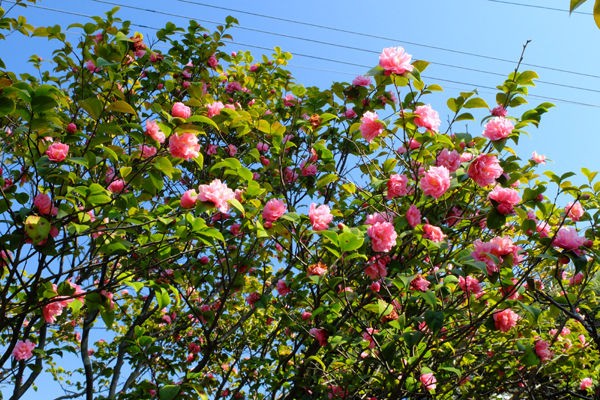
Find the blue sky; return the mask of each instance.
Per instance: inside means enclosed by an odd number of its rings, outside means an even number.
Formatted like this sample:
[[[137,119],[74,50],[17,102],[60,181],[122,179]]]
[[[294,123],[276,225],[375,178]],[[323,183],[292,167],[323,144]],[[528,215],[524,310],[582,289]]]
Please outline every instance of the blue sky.
[[[38,5],[47,9],[32,7],[18,10],[34,25],[64,24],[85,21],[85,17],[68,13],[98,15],[118,4],[123,6],[118,15],[146,27],[134,27],[150,41],[156,32],[148,27],[161,27],[169,20],[184,26],[190,16],[211,30],[215,25],[201,20],[222,23],[228,14],[239,19],[240,27],[230,30],[235,42],[228,46],[230,50],[250,50],[259,55],[264,51],[250,46],[265,48],[279,47],[294,54],[290,67],[298,83],[327,87],[332,81],[349,81],[376,65],[381,48],[401,45],[415,58],[433,62],[426,73],[428,83],[440,83],[446,91],[428,99],[439,112],[443,122],[449,114],[444,100],[458,92],[480,88],[479,93],[490,105],[494,104],[495,92],[492,88],[503,81],[505,76],[514,69],[524,43],[531,39],[524,61],[522,68],[537,70],[541,81],[530,93],[539,97],[529,99],[532,105],[545,101],[553,102],[558,106],[543,117],[540,129],[530,128],[530,136],[522,138],[518,154],[527,159],[534,150],[551,158],[548,168],[560,173],[581,168],[597,169],[598,121],[600,110],[600,53],[596,48],[600,35],[590,14],[591,3],[580,7],[581,15],[547,8],[567,9],[569,0],[516,0],[512,1],[462,0],[380,1],[373,5],[355,1],[256,1],[144,0],[40,0]],[[51,59],[51,48],[45,39],[27,39],[14,33],[0,44],[0,54],[10,70],[23,71],[30,55],[36,54],[47,60]],[[61,394],[51,382],[39,381],[44,398],[53,398]],[[480,134],[482,127],[473,122],[468,129],[474,135]],[[67,38],[76,44],[78,35],[72,34]],[[39,399],[41,395],[32,393],[26,399]],[[9,2],[2,2],[5,9],[10,6]]]

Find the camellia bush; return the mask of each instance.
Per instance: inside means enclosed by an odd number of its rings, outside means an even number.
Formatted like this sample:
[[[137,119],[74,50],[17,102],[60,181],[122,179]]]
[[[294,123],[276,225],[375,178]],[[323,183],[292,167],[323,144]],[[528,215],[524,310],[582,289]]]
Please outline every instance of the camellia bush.
[[[48,38],[55,47],[51,70],[45,70],[37,57],[30,58],[37,75],[13,73],[0,64],[0,136],[2,141],[0,191],[0,380],[3,392],[15,400],[34,392],[40,380],[54,380],[64,391],[60,399],[472,399],[503,398],[590,399],[600,396],[599,220],[596,173],[583,169],[582,186],[569,181],[574,173],[539,172],[544,156],[519,156],[511,146],[553,106],[546,102],[530,109],[525,98],[537,73],[515,69],[499,87],[495,98],[481,98],[475,90],[447,99],[447,109],[434,110],[430,102],[440,103],[442,87],[420,77],[428,65],[399,47],[384,49],[369,74],[324,90],[298,84],[284,67],[292,55],[276,49],[272,56],[255,61],[248,52],[226,53],[223,49],[233,17],[210,33],[193,21],[185,30],[169,22],[151,43],[112,12],[68,28],[81,34],[78,44],[70,44],[59,26],[31,28],[23,18],[1,17],[2,30]]]

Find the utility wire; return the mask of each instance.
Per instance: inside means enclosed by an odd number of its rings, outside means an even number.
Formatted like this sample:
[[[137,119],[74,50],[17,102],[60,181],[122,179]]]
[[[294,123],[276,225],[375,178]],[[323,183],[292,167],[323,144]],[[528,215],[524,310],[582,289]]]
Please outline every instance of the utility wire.
[[[476,53],[453,49],[413,42],[400,39],[370,34],[362,32],[358,32],[340,28],[331,27],[313,23],[278,17],[242,10],[208,4],[196,1],[188,0],[175,0],[179,2],[192,4],[205,7],[224,10],[230,12],[234,12],[278,21],[319,28],[321,29],[360,36],[389,41],[404,43],[413,46],[428,48],[452,53],[465,55],[492,60],[515,64],[514,60],[484,55]],[[570,74],[600,79],[600,75],[591,74],[541,65],[526,63],[520,63],[523,65],[535,68],[555,71]],[[101,0],[92,0],[96,2]]]
[[[487,0],[490,2],[506,4],[532,8],[542,9],[547,10],[565,12],[569,12],[569,10],[565,9],[558,8],[545,6],[526,4],[501,0]],[[593,14],[589,12],[573,11],[570,13],[574,14],[589,15],[593,15]]]
[[[233,29],[237,29],[280,37],[294,39],[317,44],[325,45],[337,48],[341,48],[379,55],[378,51],[319,40],[259,29],[241,26],[234,26]],[[135,10],[191,20],[218,25],[219,23],[211,20],[197,19],[184,15],[178,14],[140,7],[127,5],[104,0],[91,0],[91,1]],[[430,61],[431,64],[451,68],[474,72],[501,77],[505,77],[506,74],[489,71],[484,70],[434,61]],[[600,90],[564,84],[542,80],[537,80],[537,83],[566,88],[591,92],[594,93],[600,93]]]
[[[313,55],[293,52],[295,56],[313,59],[339,64],[347,65],[361,68],[370,69],[371,66],[360,64]],[[586,106],[596,108],[600,108],[600,105],[593,104],[576,101],[553,97],[536,95],[530,95],[528,97],[561,102],[565,103]],[[426,75],[421,75],[428,79],[432,79],[437,81],[457,84],[477,88],[497,90],[497,88],[465,82],[435,77]],[[63,10],[37,5],[29,5],[29,7],[75,16],[90,18],[92,16],[77,12],[64,10]],[[232,41],[230,43],[246,47],[254,48],[267,51],[272,51],[272,48],[271,48]],[[131,23],[131,26],[154,30],[156,31],[160,29],[152,26]],[[91,0],[100,2],[102,0]],[[566,87],[572,88],[570,85]]]

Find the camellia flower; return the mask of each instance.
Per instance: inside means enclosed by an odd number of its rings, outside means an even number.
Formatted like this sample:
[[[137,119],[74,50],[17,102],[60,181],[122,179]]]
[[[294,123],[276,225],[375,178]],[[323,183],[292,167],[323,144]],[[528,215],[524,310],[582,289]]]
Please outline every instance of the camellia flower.
[[[438,132],[441,121],[440,120],[438,112],[433,109],[429,104],[425,105],[417,106],[414,111],[415,117],[414,121],[417,126],[426,128],[428,131]]]
[[[495,117],[488,121],[484,128],[483,135],[492,141],[496,141],[504,139],[508,137],[511,133],[514,128],[513,123],[508,119],[504,117]]]
[[[263,209],[262,215],[264,220],[269,222],[273,222],[280,218],[286,211],[286,205],[282,200],[278,199],[270,199],[265,205]]]
[[[143,144],[141,146],[140,144],[140,149],[141,157],[145,159],[145,158],[149,158],[157,154],[157,150],[155,147]]]
[[[569,202],[565,208],[565,211],[568,217],[575,222],[580,220],[584,213],[584,209],[578,201],[574,202]]]
[[[461,157],[459,153],[455,150],[450,151],[444,148],[438,155],[436,161],[436,166],[443,166],[447,168],[451,172],[455,172],[460,167],[461,163]]]
[[[63,310],[66,305],[63,301],[54,301],[48,304],[43,307],[42,312],[44,319],[46,323],[56,323],[56,318],[62,314]]]
[[[333,220],[333,215],[331,214],[329,206],[325,205],[321,205],[317,207],[315,203],[311,203],[309,210],[309,216],[312,226],[313,230],[318,231],[327,229],[329,224]]]
[[[216,115],[219,115],[221,111],[224,107],[223,103],[219,101],[211,103],[207,107],[207,116],[210,118]]]
[[[419,185],[425,194],[437,198],[443,195],[450,187],[450,181],[449,172],[447,168],[443,166],[436,166],[428,168],[429,169],[420,180]]]
[[[69,146],[65,144],[58,142],[54,142],[56,143],[51,144],[46,151],[46,155],[47,155],[50,161],[57,162],[61,162],[65,160],[68,154]]]
[[[165,140],[165,134],[161,131],[160,130],[158,125],[155,121],[151,120],[147,120],[146,123],[146,128],[145,133],[153,139],[162,144]]]
[[[514,213],[514,206],[518,204],[521,200],[521,199],[517,191],[511,188],[505,188],[500,186],[496,186],[488,195],[488,199],[495,202],[497,211],[501,214],[506,215]]]
[[[307,273],[308,276],[323,276],[326,272],[327,274],[327,266],[321,262],[320,261],[315,264],[312,264],[308,266]]]
[[[379,57],[379,65],[388,73],[403,74],[408,71],[409,72],[413,71],[413,66],[410,64],[412,56],[405,52],[404,48],[400,47],[392,47],[388,48],[384,48],[382,52]]]
[[[445,239],[446,235],[444,234],[440,228],[429,224],[425,224],[423,227],[423,235],[425,238],[437,243],[441,242]]]
[[[229,188],[226,184],[222,183],[219,179],[215,179],[208,185],[199,185],[198,190],[198,200],[205,202],[212,202],[217,209],[222,213],[227,213],[230,207],[228,201],[236,198],[234,191]]]
[[[191,189],[184,192],[182,196],[181,195],[180,203],[183,208],[193,208],[195,205],[198,198],[198,195],[195,190]]]
[[[502,332],[508,332],[512,327],[516,326],[517,322],[520,318],[518,314],[513,311],[509,308],[493,313],[493,318],[495,323],[495,327]]]
[[[352,82],[352,84],[355,86],[369,86],[371,83],[371,78],[368,76],[356,76]]]
[[[419,274],[411,281],[410,286],[412,289],[424,292],[427,291],[430,285],[430,282],[421,275]]]
[[[115,179],[117,180],[112,181],[107,188],[110,192],[117,194],[122,192],[125,188],[125,184],[124,180],[120,179]]]
[[[433,373],[423,373],[425,374],[421,374],[420,379],[421,384],[423,385],[426,390],[431,391],[435,390],[437,381]]]
[[[478,295],[482,290],[479,282],[476,278],[469,276],[464,277],[460,276],[458,280],[458,284],[462,291],[469,295],[470,294]]]
[[[535,350],[536,354],[540,359],[541,363],[549,360],[553,357],[553,353],[550,349],[550,345],[549,343],[545,341],[540,339],[535,342]]]
[[[470,165],[468,169],[468,176],[476,182],[479,186],[484,187],[495,182],[502,174],[503,170],[495,156],[487,154],[482,154],[477,157]]]
[[[585,378],[583,378],[580,383],[580,390],[587,390],[587,389],[592,387],[593,385],[593,381],[591,378],[587,377]]]
[[[422,218],[421,214],[419,210],[415,205],[411,205],[407,211],[406,214],[406,218],[410,226],[414,228],[415,227],[421,223],[421,218]]]
[[[171,114],[173,117],[177,117],[185,119],[189,118],[191,115],[191,109],[183,103],[181,102],[175,102],[172,107]]]
[[[370,258],[364,271],[365,273],[370,279],[375,280],[383,278],[387,276],[387,265],[390,261],[390,256],[375,256]]]
[[[580,248],[585,242],[586,238],[578,236],[576,229],[571,227],[561,227],[557,233],[553,241],[552,245],[568,250],[576,250]]]
[[[392,174],[387,182],[387,189],[386,199],[392,199],[401,196],[406,196],[409,192],[407,187],[408,179],[405,175],[401,174]]]
[[[181,158],[187,160],[197,158],[199,155],[200,146],[198,143],[198,138],[192,133],[186,132],[188,133],[176,134],[172,134],[169,138],[169,148],[170,154],[174,157]]]
[[[53,207],[52,202],[50,198],[47,194],[43,193],[39,193],[39,194],[35,196],[33,203],[36,208],[40,214],[45,215],[56,215],[58,211],[56,207]]]
[[[383,132],[384,126],[383,122],[379,120],[376,112],[366,111],[361,118],[360,130],[362,137],[370,143],[372,140]]]
[[[319,345],[323,347],[327,345],[328,339],[328,334],[326,330],[321,328],[311,328],[309,332],[310,335],[316,339],[319,343]]]
[[[285,296],[291,292],[291,290],[287,285],[285,281],[286,280],[281,279],[277,282],[276,287],[276,288],[280,296]]]
[[[474,251],[470,254],[474,259],[485,263],[487,267],[487,271],[490,275],[498,271],[498,265],[503,263],[505,257],[512,256],[512,261],[513,265],[517,265],[520,260],[519,252],[521,248],[515,245],[510,237],[495,237],[488,242],[484,242],[478,239],[474,243]],[[492,254],[495,258],[490,257]],[[498,264],[495,263],[497,259]]]
[[[15,346],[13,350],[12,355],[16,361],[27,360],[33,356],[33,350],[35,349],[36,345],[29,340],[24,341],[18,341]]]
[[[397,234],[392,223],[388,222],[376,222],[367,229],[367,234],[371,239],[372,247],[373,251],[380,252],[389,252],[396,243]]]
[[[538,153],[534,151],[532,154],[531,160],[535,163],[538,164],[545,164],[546,158],[544,155],[536,154]]]

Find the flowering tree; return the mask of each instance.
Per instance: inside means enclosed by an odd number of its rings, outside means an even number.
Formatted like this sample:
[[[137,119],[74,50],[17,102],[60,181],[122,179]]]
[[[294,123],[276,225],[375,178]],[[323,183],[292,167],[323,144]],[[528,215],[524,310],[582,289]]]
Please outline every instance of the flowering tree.
[[[577,187],[568,180],[573,174],[536,173],[543,156],[521,159],[510,146],[553,105],[545,103],[524,111],[527,92],[537,74],[516,69],[487,102],[473,90],[447,100],[448,110],[435,110],[426,102],[443,88],[420,78],[427,65],[400,48],[383,49],[377,67],[350,83],[335,83],[327,90],[298,85],[284,67],[291,55],[280,50],[256,63],[248,52],[228,54],[221,50],[233,17],[211,34],[194,22],[185,30],[170,23],[157,32],[153,46],[112,12],[71,28],[82,32],[78,46],[70,44],[59,27],[29,27],[23,20],[3,17],[1,26],[55,41],[54,71],[43,71],[34,57],[39,77],[2,70],[0,81],[0,116],[3,146],[0,184],[1,330],[1,382],[16,400],[35,387],[36,379],[49,374],[64,387],[64,398],[108,399],[297,398],[483,398],[504,397],[593,398],[600,377],[598,319],[598,183],[593,172],[582,170],[589,183]],[[483,122],[482,134],[465,132],[464,121],[474,121],[476,111]],[[67,370],[60,364],[70,353],[80,361],[77,369]],[[438,113],[449,116],[443,124]]]

